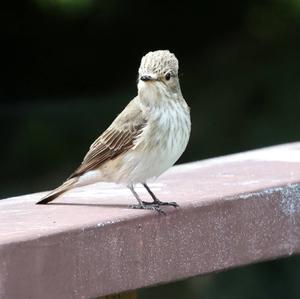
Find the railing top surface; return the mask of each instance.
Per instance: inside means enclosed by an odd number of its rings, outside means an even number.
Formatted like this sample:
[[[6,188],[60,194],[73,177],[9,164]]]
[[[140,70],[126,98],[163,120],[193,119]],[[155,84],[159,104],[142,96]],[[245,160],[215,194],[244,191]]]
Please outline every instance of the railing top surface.
[[[165,208],[166,216],[159,215],[155,212],[127,209],[128,205],[136,202],[128,189],[113,184],[101,183],[76,189],[66,193],[49,205],[34,205],[45,193],[25,195],[0,201],[0,291],[0,295],[12,294],[16,298],[27,292],[33,298],[38,298],[43,292],[43,298],[48,298],[45,292],[49,292],[49,298],[88,298],[142,287],[154,284],[183,278],[258,261],[283,256],[300,252],[300,143],[294,143],[181,165],[174,167],[150,185],[160,199],[166,201],[177,201],[179,208]],[[148,196],[142,188],[136,188],[142,198],[148,200]],[[18,281],[20,291],[16,291],[13,285]]]

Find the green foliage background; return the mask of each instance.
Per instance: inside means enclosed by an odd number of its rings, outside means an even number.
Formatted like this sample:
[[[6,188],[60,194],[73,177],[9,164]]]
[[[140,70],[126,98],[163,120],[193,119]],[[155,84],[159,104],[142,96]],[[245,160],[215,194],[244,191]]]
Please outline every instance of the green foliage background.
[[[193,127],[189,147],[179,162],[197,160],[285,142],[298,141],[300,136],[300,0],[274,0],[182,1],[92,0],[33,0],[18,2],[3,2],[0,14],[0,30],[2,41],[1,70],[3,77],[0,83],[0,111],[1,153],[0,194],[1,198],[53,188],[69,175],[80,162],[89,145],[106,127],[136,93],[136,75],[141,56],[150,50],[169,49],[176,54],[180,61],[181,83],[184,96],[191,107]],[[298,283],[300,261],[298,257],[266,263],[140,291],[142,298],[300,298]]]

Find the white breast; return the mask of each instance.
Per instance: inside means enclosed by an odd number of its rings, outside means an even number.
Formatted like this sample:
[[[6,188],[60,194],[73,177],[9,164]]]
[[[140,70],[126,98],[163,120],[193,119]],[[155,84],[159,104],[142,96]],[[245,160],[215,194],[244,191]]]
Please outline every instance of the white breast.
[[[148,126],[147,126],[139,139],[139,141],[133,150],[127,153],[123,158],[127,161],[123,164],[127,169],[122,173],[128,173],[126,178],[122,176],[122,181],[126,181],[126,183],[142,183],[153,177],[157,177],[169,168],[177,161],[184,151],[187,145],[189,138],[191,125],[190,120],[189,109],[185,102],[168,101],[168,105],[163,108],[159,107],[154,109],[150,112]],[[129,170],[125,165],[132,165]]]

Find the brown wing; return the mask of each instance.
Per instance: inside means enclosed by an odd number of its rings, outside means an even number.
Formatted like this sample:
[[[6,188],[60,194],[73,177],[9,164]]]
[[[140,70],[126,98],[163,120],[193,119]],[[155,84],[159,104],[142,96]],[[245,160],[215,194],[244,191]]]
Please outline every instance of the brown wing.
[[[116,158],[120,154],[125,152],[134,146],[134,142],[142,132],[148,121],[142,116],[142,112],[137,102],[134,98],[123,111],[115,120],[111,125],[91,146],[82,163],[79,167],[70,177],[71,178],[79,176],[90,170],[97,168],[103,163],[108,160]]]

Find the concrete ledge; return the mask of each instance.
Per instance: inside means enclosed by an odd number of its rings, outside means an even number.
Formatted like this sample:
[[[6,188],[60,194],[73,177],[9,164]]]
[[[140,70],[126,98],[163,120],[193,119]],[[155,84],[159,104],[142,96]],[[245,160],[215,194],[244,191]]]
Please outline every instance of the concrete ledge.
[[[165,209],[167,215],[163,216],[151,211],[127,210],[127,205],[136,202],[128,190],[111,184],[101,183],[69,192],[49,205],[34,205],[44,193],[34,194],[2,200],[0,206],[0,298],[45,298],[91,298],[135,289],[257,262],[300,253],[300,143],[294,143],[174,167],[150,186],[161,200],[176,201],[181,205],[179,209],[169,208]],[[142,189],[137,189],[143,198],[148,199],[146,192]]]

